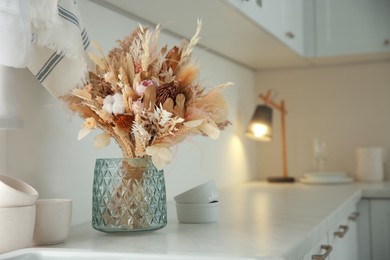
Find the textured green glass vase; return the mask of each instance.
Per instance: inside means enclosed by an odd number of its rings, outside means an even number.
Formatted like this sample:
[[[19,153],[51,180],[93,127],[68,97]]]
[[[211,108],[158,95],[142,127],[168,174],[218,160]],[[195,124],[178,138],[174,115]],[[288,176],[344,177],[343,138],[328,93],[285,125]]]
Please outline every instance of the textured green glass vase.
[[[97,159],[95,165],[93,187],[92,225],[94,229],[105,232],[125,232],[155,230],[164,227],[167,223],[167,214],[166,193],[164,177],[163,171],[158,171],[153,164],[150,158],[124,158],[120,159]]]

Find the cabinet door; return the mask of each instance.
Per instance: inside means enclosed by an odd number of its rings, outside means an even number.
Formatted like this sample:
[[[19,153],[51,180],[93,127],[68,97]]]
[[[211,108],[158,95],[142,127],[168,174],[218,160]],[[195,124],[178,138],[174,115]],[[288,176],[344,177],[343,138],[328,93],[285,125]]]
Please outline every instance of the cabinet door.
[[[355,219],[351,220],[350,217],[355,216],[357,212],[353,211],[348,215],[344,217],[329,231],[328,236],[329,242],[333,249],[330,255],[330,260],[358,260],[357,228],[357,224]]]
[[[390,200],[371,200],[371,226],[372,234],[371,232],[372,238],[372,260],[379,260],[390,259]]]
[[[387,42],[390,37],[390,1],[386,0],[316,0],[315,4],[316,24],[316,55],[321,56],[344,55],[362,53],[383,52],[390,51],[390,43]]]
[[[304,36],[304,19],[303,15],[304,11],[304,0],[293,0],[295,1],[287,0],[224,0],[226,1],[236,8],[261,28],[267,31],[286,45],[295,51],[302,55],[305,53]]]
[[[278,36],[286,45],[300,54],[305,55],[306,48],[305,44],[304,25],[304,18],[305,20],[304,11],[304,4],[302,0],[290,1],[292,0],[280,0],[281,16],[281,29]]]
[[[363,199],[365,200],[361,200],[358,204],[358,209],[359,215],[357,221],[357,227],[358,247],[358,260],[371,260],[371,256],[370,235],[371,231],[370,230],[370,221],[369,200]]]

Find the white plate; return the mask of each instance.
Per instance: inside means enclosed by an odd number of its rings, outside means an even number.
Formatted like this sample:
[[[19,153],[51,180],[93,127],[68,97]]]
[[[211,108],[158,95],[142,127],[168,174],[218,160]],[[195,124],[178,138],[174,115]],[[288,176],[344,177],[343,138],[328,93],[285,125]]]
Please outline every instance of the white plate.
[[[349,183],[354,181],[354,179],[350,177],[344,177],[346,178],[330,179],[322,179],[302,178],[301,177],[300,182],[308,184],[338,184]]]
[[[333,182],[342,181],[350,177],[346,176],[314,176],[308,177],[304,176],[303,179],[304,179],[316,182]]]
[[[305,178],[318,177],[336,177],[341,178],[348,177],[346,173],[344,172],[308,172],[310,173],[306,173],[303,175]]]

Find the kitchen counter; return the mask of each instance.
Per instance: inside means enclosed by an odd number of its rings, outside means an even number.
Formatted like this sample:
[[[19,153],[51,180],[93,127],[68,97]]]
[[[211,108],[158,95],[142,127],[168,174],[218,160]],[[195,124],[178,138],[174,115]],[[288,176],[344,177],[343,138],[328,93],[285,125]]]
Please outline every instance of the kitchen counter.
[[[252,259],[301,259],[306,252],[310,250],[346,210],[350,210],[361,198],[390,198],[390,183],[355,183],[335,185],[308,185],[299,183],[289,184],[271,184],[263,182],[251,182],[220,190],[220,217],[218,222],[206,224],[182,224],[177,222],[175,206],[173,202],[168,202],[168,225],[162,229],[151,232],[128,234],[107,234],[93,230],[90,223],[72,226],[69,239],[64,243],[53,247],[79,249],[92,251],[127,252],[149,254],[159,254],[175,256],[179,255],[227,258]]]

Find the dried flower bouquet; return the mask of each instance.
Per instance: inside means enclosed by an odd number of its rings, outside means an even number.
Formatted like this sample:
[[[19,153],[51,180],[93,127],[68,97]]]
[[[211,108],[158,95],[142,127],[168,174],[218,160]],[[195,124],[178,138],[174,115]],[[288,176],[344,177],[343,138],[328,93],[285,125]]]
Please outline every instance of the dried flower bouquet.
[[[123,156],[132,158],[150,156],[157,169],[161,169],[172,160],[172,153],[170,147],[184,140],[187,136],[202,134],[214,139],[218,138],[220,133],[229,123],[227,119],[227,104],[221,90],[231,83],[225,83],[208,91],[199,84],[198,80],[199,68],[191,60],[191,53],[200,39],[199,35],[202,24],[199,20],[196,32],[189,42],[184,40],[179,45],[168,50],[166,46],[158,50],[159,26],[153,31],[140,25],[131,35],[119,41],[119,47],[112,49],[106,57],[98,44],[93,43],[94,47],[100,52],[101,57],[91,53],[89,55],[96,65],[94,70],[89,72],[89,82],[82,87],[74,89],[70,94],[61,97],[72,111],[77,112],[85,121],[78,135],[79,140],[96,128],[103,129],[103,133],[95,137],[95,148],[102,148],[109,144],[111,137],[115,139],[123,152]]]

